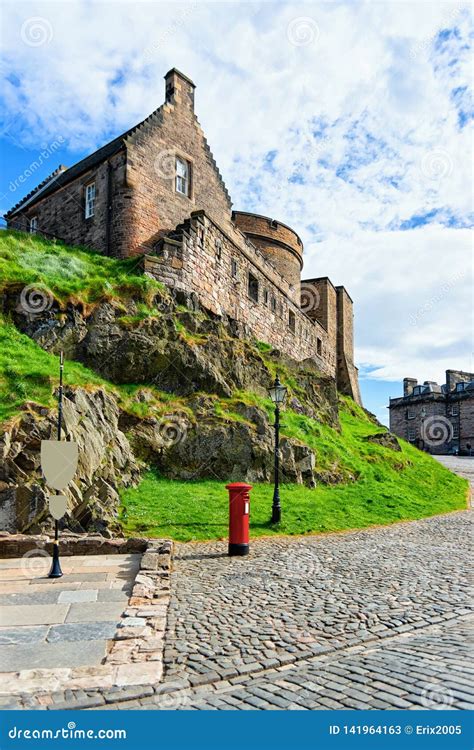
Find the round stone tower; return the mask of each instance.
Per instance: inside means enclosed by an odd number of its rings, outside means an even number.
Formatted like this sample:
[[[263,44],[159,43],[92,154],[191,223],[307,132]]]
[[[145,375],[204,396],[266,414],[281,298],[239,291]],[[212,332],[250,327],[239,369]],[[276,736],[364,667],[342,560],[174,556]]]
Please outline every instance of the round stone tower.
[[[295,297],[299,303],[301,273],[303,265],[303,244],[297,233],[285,224],[271,218],[247,212],[234,211],[231,216],[237,228],[244,233],[275,267],[277,270],[294,289]]]

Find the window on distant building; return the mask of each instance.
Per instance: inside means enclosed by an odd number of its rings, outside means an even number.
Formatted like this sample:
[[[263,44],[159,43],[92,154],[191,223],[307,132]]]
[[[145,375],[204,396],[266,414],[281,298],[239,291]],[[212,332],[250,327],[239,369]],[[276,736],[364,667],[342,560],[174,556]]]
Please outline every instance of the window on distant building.
[[[291,310],[289,310],[289,314],[288,323],[290,329],[293,333],[295,332],[296,324],[296,320],[294,312]]]
[[[465,388],[466,383],[462,382],[456,384],[456,391],[463,391]]]
[[[407,412],[407,419],[410,420],[415,419],[415,411],[411,409],[408,409]]]
[[[453,404],[451,407],[451,416],[458,416],[459,414],[459,405],[457,404]]]
[[[271,308],[274,313],[276,312],[277,302],[275,297],[273,296],[272,295],[271,302]]]
[[[217,238],[216,237],[215,243],[215,247],[216,257],[217,261],[220,261],[222,256],[222,243],[221,239]]]
[[[37,216],[30,218],[29,227],[29,232],[33,234],[37,232],[38,228],[38,220]]]
[[[322,340],[319,338],[317,338],[317,354],[321,356],[322,352]]]
[[[180,157],[176,157],[176,192],[189,197],[190,193],[190,163]]]
[[[459,426],[457,425],[453,425],[453,439],[458,439],[459,437]]]
[[[237,278],[238,274],[238,267],[237,260],[234,258],[232,258],[231,261],[231,275],[233,278]]]
[[[259,286],[257,278],[253,274],[249,272],[248,279],[248,293],[250,298],[256,302],[258,302],[259,296]]]
[[[85,187],[85,219],[90,218],[94,216],[95,210],[96,188],[95,183],[91,183]]]
[[[408,439],[410,442],[414,442],[416,438],[416,432],[415,428],[409,428],[408,431]]]
[[[268,305],[269,298],[269,294],[268,290],[265,290],[264,293],[264,304],[267,305]]]

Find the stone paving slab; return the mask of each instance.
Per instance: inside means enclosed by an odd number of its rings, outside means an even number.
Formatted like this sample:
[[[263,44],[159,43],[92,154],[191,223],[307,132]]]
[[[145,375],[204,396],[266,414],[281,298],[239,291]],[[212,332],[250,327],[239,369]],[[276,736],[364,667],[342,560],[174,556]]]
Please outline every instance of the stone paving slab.
[[[40,605],[30,604],[31,605],[11,606],[5,607],[0,610],[0,626],[6,626],[10,627],[15,625],[20,627],[29,625],[52,624],[64,622],[69,610],[69,605],[47,604]]]
[[[114,619],[118,622],[124,609],[124,602],[83,602],[71,604],[66,619],[66,623],[108,621]]]
[[[105,560],[100,555],[93,560],[88,559],[87,574],[81,560],[74,560],[68,569],[68,574],[56,580],[45,577],[51,560],[42,548],[33,551],[34,559],[30,560],[30,546],[21,561],[10,558],[11,572],[4,568],[18,587],[14,593],[27,598],[9,597],[2,611],[13,615],[20,609],[36,613],[40,607],[66,610],[66,622],[40,626],[0,627],[0,706],[5,707],[42,707],[52,701],[56,705],[71,695],[84,707],[92,702],[84,699],[84,689],[125,690],[145,680],[159,684],[163,671],[162,659],[164,631],[169,595],[169,577],[172,543],[166,540],[143,540],[139,543],[147,553],[132,554],[120,559],[116,554]],[[127,626],[139,612],[142,628],[133,628]],[[33,604],[35,600],[53,602],[47,605]],[[55,697],[60,689],[65,690],[60,701]],[[8,546],[8,538],[4,545],[10,550],[15,540]],[[29,602],[24,605],[16,605],[17,600]],[[80,543],[87,545],[87,538]]]
[[[42,642],[45,640],[49,630],[49,625],[25,627],[11,629],[7,628],[0,628],[0,646],[29,643]]]
[[[113,638],[117,628],[117,619],[110,621],[70,623],[52,626],[47,633],[46,640],[49,644],[60,641],[75,641],[106,640]],[[88,643],[83,645],[88,649]]]
[[[91,665],[99,665],[106,654],[106,639],[100,640],[87,640],[87,649],[76,641],[65,641],[49,643],[41,647],[37,644],[22,644],[20,649],[16,646],[0,646],[0,672],[20,671],[24,669],[34,669],[39,668],[50,669]]]
[[[98,590],[90,589],[83,589],[81,590],[67,591],[63,591],[59,593],[58,598],[58,603],[85,603],[96,602],[98,597]]]

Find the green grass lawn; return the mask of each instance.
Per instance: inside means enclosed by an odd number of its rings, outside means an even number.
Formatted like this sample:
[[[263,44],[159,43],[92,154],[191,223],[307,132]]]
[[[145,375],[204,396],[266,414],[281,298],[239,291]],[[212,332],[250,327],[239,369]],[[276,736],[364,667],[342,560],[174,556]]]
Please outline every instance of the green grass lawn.
[[[148,302],[157,291],[165,289],[162,284],[140,273],[138,269],[139,258],[120,260],[106,257],[90,249],[77,247],[71,248],[61,243],[48,240],[42,237],[9,230],[0,232],[0,290],[16,285],[21,286],[33,285],[49,290],[59,302],[70,301],[91,304],[105,298],[122,299],[128,297],[137,301]]]
[[[251,493],[251,537],[279,534],[295,535],[345,530],[420,518],[466,508],[467,482],[449,472],[429,456],[404,443],[403,448],[405,457],[415,459],[399,472],[382,463],[358,481],[334,486],[321,484],[313,490],[297,485],[283,485],[281,489],[282,521],[276,528],[270,522],[273,487],[267,484],[255,484]],[[165,479],[150,471],[138,487],[124,491],[122,498],[122,519],[126,534],[170,538],[181,541],[221,539],[227,537],[228,523],[228,496],[225,487],[226,481],[207,481],[185,482]]]

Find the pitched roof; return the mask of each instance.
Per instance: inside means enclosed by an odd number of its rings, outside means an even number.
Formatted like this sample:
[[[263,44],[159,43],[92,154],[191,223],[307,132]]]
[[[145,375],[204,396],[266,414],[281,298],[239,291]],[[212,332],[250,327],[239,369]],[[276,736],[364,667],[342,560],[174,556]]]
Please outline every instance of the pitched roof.
[[[61,164],[57,169],[5,214],[6,219],[10,218],[20,211],[36,201],[36,198],[43,198],[76,178],[119,151],[125,146],[125,140],[158,114],[161,108],[160,107],[139,123],[123,133],[90,155],[86,157],[68,169]]]

